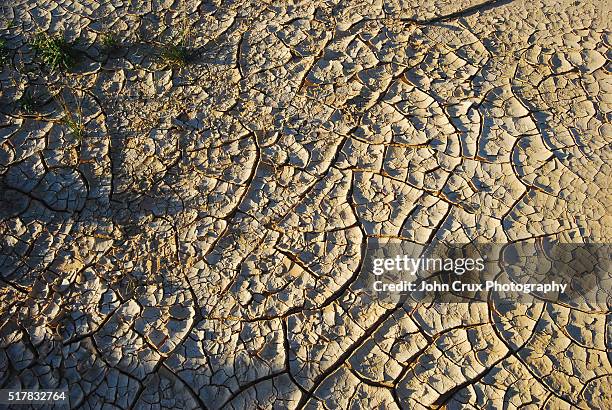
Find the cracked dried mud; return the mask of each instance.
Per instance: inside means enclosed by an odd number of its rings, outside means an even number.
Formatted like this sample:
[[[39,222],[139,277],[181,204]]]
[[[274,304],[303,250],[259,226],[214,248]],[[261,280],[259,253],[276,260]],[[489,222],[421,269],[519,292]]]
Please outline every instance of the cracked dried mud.
[[[549,239],[564,243],[612,243],[610,181],[612,114],[610,3],[606,1],[358,0],[336,1],[144,1],[5,0],[0,7],[0,382],[0,389],[63,389],[70,393],[70,408],[170,409],[341,408],[427,409],[432,408],[610,408],[612,404],[610,281],[601,284],[600,303],[530,303],[385,304],[366,300],[355,282],[367,246],[393,241],[467,243],[503,243]]]

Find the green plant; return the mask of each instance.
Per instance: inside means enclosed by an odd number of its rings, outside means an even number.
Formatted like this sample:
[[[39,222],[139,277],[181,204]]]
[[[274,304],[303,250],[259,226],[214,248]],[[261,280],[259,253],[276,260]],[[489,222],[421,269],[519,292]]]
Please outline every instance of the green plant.
[[[191,29],[187,17],[184,16],[179,18],[175,26],[177,31],[173,34],[169,40],[162,42],[161,49],[159,55],[162,62],[166,67],[177,68],[183,68],[192,62],[194,58],[191,39]]]
[[[181,68],[186,66],[189,62],[190,57],[188,49],[181,44],[166,44],[163,48],[160,54],[161,60],[168,66],[175,68]]]
[[[60,121],[66,127],[70,134],[74,136],[77,141],[81,141],[85,132],[85,124],[83,120],[83,115],[78,96],[71,89],[71,91],[76,102],[76,107],[70,107],[63,96],[61,92],[57,93],[54,97],[62,109],[63,115]]]
[[[6,40],[2,38],[0,38],[0,68],[6,63],[8,62],[10,55],[9,51],[7,47]]]
[[[37,106],[37,102],[32,95],[28,92],[24,92],[23,94],[17,101],[21,110],[27,113],[31,113],[34,112]]]
[[[111,51],[116,49],[119,48],[120,44],[119,40],[116,34],[111,32],[112,33],[107,33],[102,36],[102,40],[101,41],[103,46],[106,51]]]
[[[84,133],[84,129],[85,129],[84,125],[80,116],[75,116],[69,113],[65,115],[62,121],[69,131],[78,141],[82,140]]]
[[[0,21],[2,21],[6,23],[6,25],[4,28],[8,30],[9,29],[10,29],[18,26],[17,20],[14,16],[12,19],[4,18],[0,19]]]
[[[36,35],[31,42],[32,47],[39,53],[39,56],[43,63],[54,70],[62,70],[71,68],[75,63],[75,54],[71,43],[67,42],[63,36],[59,35],[55,35],[53,36],[43,32]]]

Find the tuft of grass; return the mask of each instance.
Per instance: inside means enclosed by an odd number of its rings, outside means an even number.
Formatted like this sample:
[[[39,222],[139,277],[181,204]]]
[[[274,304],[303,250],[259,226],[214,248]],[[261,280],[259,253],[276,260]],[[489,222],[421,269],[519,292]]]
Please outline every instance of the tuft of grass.
[[[5,64],[8,62],[10,55],[9,49],[7,47],[7,43],[5,39],[1,38],[0,39],[0,69]]]
[[[4,28],[8,30],[12,28],[13,28],[17,27],[18,23],[16,18],[14,16],[12,19],[4,18],[0,19],[0,21],[3,21],[6,25]]]
[[[162,49],[160,55],[161,60],[168,66],[175,68],[180,68],[184,67],[189,64],[190,56],[188,49],[181,44],[166,44]]]
[[[80,116],[75,116],[70,114],[66,114],[63,119],[62,122],[67,128],[70,133],[74,136],[76,140],[81,141],[84,135],[84,131],[85,129],[84,125]]]
[[[26,90],[22,95],[17,101],[18,105],[23,112],[30,114],[36,111],[38,105],[38,101],[33,97],[32,93]]]
[[[83,139],[85,132],[85,124],[83,120],[83,115],[80,103],[76,94],[71,90],[76,101],[77,101],[76,106],[70,107],[60,92],[54,97],[60,106],[63,113],[63,117],[60,121],[67,129],[70,134],[79,142]]]
[[[37,34],[31,42],[32,47],[37,51],[42,62],[53,70],[65,70],[71,68],[75,63],[74,51],[71,44],[61,35],[51,35],[44,32]]]
[[[116,34],[114,33],[107,33],[102,36],[102,46],[104,47],[105,51],[109,52],[117,49],[120,47],[120,43],[118,38]]]

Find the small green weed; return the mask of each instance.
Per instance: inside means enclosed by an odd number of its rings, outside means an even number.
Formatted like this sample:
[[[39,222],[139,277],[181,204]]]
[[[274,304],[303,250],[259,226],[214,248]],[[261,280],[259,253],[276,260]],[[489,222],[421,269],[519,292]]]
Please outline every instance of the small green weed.
[[[79,141],[83,139],[84,133],[84,123],[83,125],[82,120],[79,116],[75,116],[68,114],[62,120],[63,124],[67,127],[68,131]]]
[[[63,114],[61,122],[74,137],[77,141],[81,141],[83,139],[85,132],[85,125],[79,96],[72,90],[70,90],[76,103],[76,105],[69,106],[62,93],[57,93],[54,97],[61,108]]]
[[[18,105],[23,112],[30,114],[36,111],[38,104],[37,100],[33,97],[32,93],[26,90],[22,95],[17,101]]]
[[[168,44],[163,47],[160,56],[162,61],[168,66],[175,68],[180,68],[184,67],[189,64],[190,54],[187,48],[180,44]]]
[[[7,42],[4,38],[0,38],[0,68],[9,61],[10,57],[10,51],[7,46]]]
[[[101,40],[104,50],[108,52],[118,49],[120,46],[120,42],[116,34],[114,33],[107,33],[102,36],[102,40]]]
[[[42,62],[53,70],[65,70],[71,68],[75,63],[75,54],[71,44],[61,35],[50,35],[46,33],[38,33],[31,42],[32,47],[37,51]]]

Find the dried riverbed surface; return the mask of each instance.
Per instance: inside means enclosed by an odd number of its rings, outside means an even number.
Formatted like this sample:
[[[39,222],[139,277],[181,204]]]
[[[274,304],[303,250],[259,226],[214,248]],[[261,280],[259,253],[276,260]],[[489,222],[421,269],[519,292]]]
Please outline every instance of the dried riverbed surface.
[[[610,327],[607,309],[587,304],[458,304],[389,306],[368,301],[354,288],[366,243],[400,238],[422,244],[437,239],[457,243],[518,241],[546,237],[562,242],[610,242],[611,39],[609,1],[376,1],[59,1],[7,0],[0,9],[0,388],[68,389],[72,407],[163,408],[420,408],[609,407],[611,402]]]

